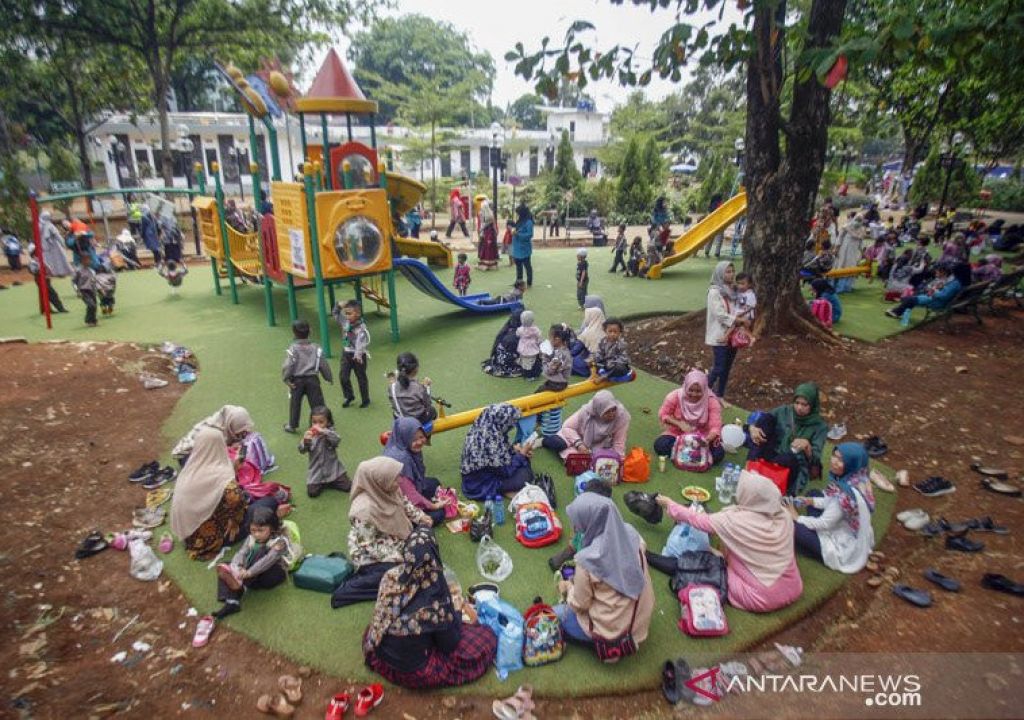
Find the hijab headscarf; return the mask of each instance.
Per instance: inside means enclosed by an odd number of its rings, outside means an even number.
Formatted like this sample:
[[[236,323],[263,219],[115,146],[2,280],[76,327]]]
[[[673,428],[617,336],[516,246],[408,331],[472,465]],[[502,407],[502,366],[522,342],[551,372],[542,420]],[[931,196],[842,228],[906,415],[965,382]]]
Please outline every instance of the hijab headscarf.
[[[508,348],[511,342],[511,350],[515,351],[518,340],[515,332],[521,325],[521,321],[522,309],[516,309],[511,312],[510,316],[497,334],[493,343],[491,354],[493,358],[500,344]]]
[[[582,536],[579,549],[575,556],[575,563],[623,595],[635,600],[639,598],[646,584],[646,580],[639,556],[642,547],[640,536],[633,527],[624,522],[613,501],[596,493],[584,492],[567,506],[566,511],[573,526]]]
[[[794,392],[794,399],[803,397],[810,405],[810,412],[805,416],[798,416],[793,407],[792,403],[782,406],[776,416],[780,423],[779,432],[779,448],[786,452],[794,439],[801,438],[810,440],[818,432],[827,425],[819,413],[819,391],[817,385],[809,382],[798,385]]]
[[[425,528],[417,528],[408,535],[403,552],[403,563],[384,574],[378,592],[374,613],[363,642],[363,651],[367,654],[378,648],[386,636],[411,637],[443,630],[460,621],[455,612],[448,586],[444,576],[442,563],[433,533]]]
[[[602,308],[595,306],[585,308],[583,322],[577,337],[584,345],[591,354],[597,352],[600,341],[604,338],[605,332],[603,328],[603,324],[606,319]]]
[[[595,307],[601,310],[602,314],[606,315],[607,313],[603,300],[599,295],[592,294],[590,295],[586,295],[584,301],[584,309]]]
[[[842,458],[844,466],[843,474],[839,477],[830,472],[830,482],[824,490],[826,497],[837,497],[846,522],[854,533],[858,532],[860,525],[860,518],[855,490],[859,492],[864,498],[870,512],[874,512],[875,502],[868,475],[869,457],[863,445],[859,443],[850,442],[840,444],[835,450]]]
[[[249,412],[242,406],[225,405],[208,420],[208,424],[222,432],[225,442],[229,444],[236,442],[254,429],[254,424]]]
[[[216,428],[206,427],[198,432],[188,461],[178,477],[173,494],[170,516],[171,529],[178,538],[183,541],[190,536],[213,515],[228,484],[235,480],[235,469],[229,457],[223,435]]]
[[[630,422],[631,416],[624,406],[619,402],[609,390],[602,390],[597,392],[589,402],[583,406],[579,410],[583,444],[592,449],[611,446],[613,440],[617,430]],[[603,414],[613,408],[617,410],[613,419],[609,420],[602,419]]]
[[[402,463],[391,457],[378,456],[360,463],[356,471],[351,490],[351,501],[349,515],[350,520],[360,520],[376,528],[382,533],[405,540],[414,528],[406,515],[398,481],[398,477],[402,470]]]
[[[707,375],[699,369],[692,369],[686,375],[679,391],[680,395],[680,407],[682,418],[685,422],[695,427],[704,427],[708,424],[711,392],[709,388]],[[690,402],[687,398],[687,390],[694,385],[698,385],[702,391],[701,399],[696,402]]]
[[[465,476],[483,468],[504,468],[511,462],[513,451],[507,434],[519,419],[521,414],[517,408],[507,403],[488,405],[474,422],[466,437],[461,460],[461,474]]]
[[[732,286],[726,283],[725,278],[725,271],[732,263],[728,261],[721,261],[716,264],[711,277],[711,286],[717,288],[723,297],[728,300],[732,300],[736,297]]]
[[[731,553],[736,555],[762,584],[769,588],[789,568],[794,556],[794,523],[781,504],[781,493],[773,482],[761,475],[744,470],[740,473],[736,496],[737,503],[709,516],[713,529]]]
[[[406,416],[395,419],[390,435],[382,455],[396,460],[402,463],[401,474],[413,481],[418,491],[423,492],[424,482],[426,478],[426,472],[422,452],[415,452],[410,448],[417,435],[421,430],[421,423],[415,418]]]
[[[43,211],[39,217],[39,222],[43,259],[47,275],[54,277],[64,277],[74,274],[74,269],[68,261],[65,249],[65,245],[59,231],[52,221],[52,214],[48,211]]]

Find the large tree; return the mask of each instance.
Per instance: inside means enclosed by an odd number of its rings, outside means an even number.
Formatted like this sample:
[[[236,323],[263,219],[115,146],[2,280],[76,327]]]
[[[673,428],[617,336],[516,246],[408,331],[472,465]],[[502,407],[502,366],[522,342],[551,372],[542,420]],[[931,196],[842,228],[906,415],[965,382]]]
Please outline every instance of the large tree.
[[[511,103],[505,116],[514,121],[519,127],[529,130],[545,129],[545,121],[538,107],[545,104],[544,99],[535,94],[524,94]]]
[[[0,24],[10,27],[23,36],[62,37],[85,48],[106,47],[140,60],[146,68],[152,101],[158,112],[161,137],[161,165],[163,178],[168,185],[172,183],[173,166],[167,101],[173,71],[183,59],[192,56],[208,57],[215,54],[251,59],[254,53],[273,54],[278,47],[298,48],[330,41],[330,31],[342,31],[354,19],[369,21],[383,0],[24,0],[19,3],[0,3]],[[109,72],[117,74],[116,62]]]
[[[354,63],[354,75],[364,91],[379,102],[381,116],[386,122],[397,117],[399,104],[390,93],[382,95],[379,91],[385,83],[395,87],[409,86],[415,79],[427,79],[441,87],[458,86],[464,90],[464,96],[457,98],[452,110],[460,122],[470,123],[470,111],[474,111],[473,123],[487,126],[491,121],[487,104],[495,71],[493,60],[489,53],[474,49],[467,35],[448,23],[437,21],[422,15],[410,14],[397,17],[382,18],[366,29],[353,34],[348,56]]]

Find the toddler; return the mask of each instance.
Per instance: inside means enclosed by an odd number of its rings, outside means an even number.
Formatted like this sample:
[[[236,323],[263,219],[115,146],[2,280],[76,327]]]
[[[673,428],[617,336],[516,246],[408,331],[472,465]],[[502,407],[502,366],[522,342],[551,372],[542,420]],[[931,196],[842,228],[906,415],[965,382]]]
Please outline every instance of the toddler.
[[[626,225],[622,222],[618,227],[618,232],[612,249],[614,253],[613,264],[609,272],[615,273],[620,266],[625,273],[627,268],[625,257],[628,242],[625,235],[626,229]]]
[[[305,433],[298,447],[299,452],[309,456],[307,479],[307,495],[311,498],[317,497],[325,487],[347,492],[351,491],[351,482],[344,465],[339,458],[337,452],[340,438],[334,427],[333,416],[329,408],[322,405],[313,408],[311,415],[311,426]]]
[[[349,407],[354,401],[355,397],[351,382],[351,373],[355,371],[361,398],[360,408],[368,407],[370,403],[367,375],[368,347],[370,343],[370,334],[362,318],[361,305],[353,299],[336,305],[332,314],[342,330],[343,342],[343,351],[340,369],[340,380],[344,398],[343,408]]]
[[[819,278],[811,281],[811,286],[815,299],[812,303],[812,312],[819,321],[828,328],[839,322],[843,312],[841,303],[831,283],[826,278]],[[828,322],[825,321],[826,313],[819,311],[815,312],[815,303],[819,300],[824,300],[829,306],[827,314]]]
[[[484,305],[495,305],[519,301],[521,302],[527,289],[527,283],[523,280],[516,280],[514,283],[510,292],[503,295],[487,298],[482,300],[477,304]]]
[[[116,274],[104,267],[100,267],[96,273],[96,281],[99,303],[102,314],[106,315],[110,315],[114,312],[115,294],[117,282]]]
[[[567,387],[572,368],[572,356],[568,346],[570,335],[569,329],[563,325],[557,324],[550,328],[549,337],[553,350],[551,355],[543,361],[543,377],[545,382],[537,388],[535,392],[554,391],[562,391]]]
[[[91,327],[97,326],[96,310],[97,304],[97,293],[98,285],[96,273],[93,268],[92,256],[88,254],[83,254],[74,274],[72,283],[77,293],[82,300],[86,307],[85,324]]]
[[[181,286],[184,277],[188,272],[187,266],[183,263],[177,262],[172,260],[165,263],[159,268],[158,272],[168,283],[171,288],[171,294],[177,294],[177,288]]]
[[[540,344],[543,337],[541,331],[535,324],[534,312],[526,310],[521,313],[520,318],[521,326],[515,330],[518,338],[517,349],[520,365],[523,371],[523,377],[527,379],[537,378],[542,370],[538,361],[540,353]]]
[[[283,583],[287,577],[288,569],[297,554],[294,550],[288,532],[282,528],[280,519],[274,509],[264,506],[257,506],[253,511],[249,527],[249,534],[229,563],[217,565],[218,585],[217,599],[224,604],[213,616],[219,620],[241,611],[240,601],[245,591],[251,589],[270,589]]]
[[[641,276],[646,277],[646,273],[649,268],[661,262],[662,256],[657,241],[653,241],[648,244],[646,262],[640,270]]]
[[[431,380],[426,377],[421,381],[416,379],[419,368],[418,358],[411,352],[402,352],[396,359],[397,369],[389,386],[389,398],[394,418],[413,417],[422,425],[432,422],[437,416],[437,410],[432,401],[430,392]]]
[[[746,321],[748,326],[752,326],[755,316],[757,302],[752,283],[752,279],[749,273],[741,272],[736,275],[737,295],[737,319]]]
[[[630,276],[635,277],[639,274],[643,260],[644,250],[641,236],[635,236],[631,243],[629,250],[629,258],[627,266],[626,276]]]
[[[576,283],[577,301],[580,309],[583,309],[589,283],[589,264],[587,260],[587,251],[584,247],[577,250]]]
[[[506,224],[506,228],[501,241],[501,252],[507,256],[509,261],[509,266],[513,266],[514,262],[510,252],[514,234],[513,222],[509,219]]]
[[[603,377],[619,377],[627,375],[631,372],[626,341],[623,337],[624,329],[622,321],[616,318],[608,318],[603,325],[605,337],[601,339],[596,352],[593,357],[593,364],[598,374]]]
[[[308,322],[298,319],[292,325],[294,340],[286,351],[286,357],[282,366],[282,380],[289,388],[289,419],[283,430],[289,433],[295,433],[298,426],[303,398],[308,398],[311,408],[323,406],[324,402],[319,376],[331,384],[333,380],[332,373],[319,345],[308,340],[310,329]]]
[[[460,253],[457,257],[457,264],[454,275],[454,286],[460,296],[466,296],[468,288],[471,282],[471,271],[467,261],[469,257],[464,253]]]

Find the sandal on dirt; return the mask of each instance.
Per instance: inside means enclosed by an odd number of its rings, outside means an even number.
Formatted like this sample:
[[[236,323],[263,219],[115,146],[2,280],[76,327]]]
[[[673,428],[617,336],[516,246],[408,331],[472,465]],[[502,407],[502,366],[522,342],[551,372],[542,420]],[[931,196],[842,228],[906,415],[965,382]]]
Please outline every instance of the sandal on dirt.
[[[174,547],[174,541],[173,536],[169,533],[165,532],[162,535],[158,545],[158,549],[161,553],[166,554],[170,553]]]
[[[882,574],[875,574],[867,580],[867,585],[870,587],[876,588],[880,586],[884,583],[885,579]]]
[[[147,508],[139,508],[134,512],[133,521],[133,526],[139,528],[146,529],[150,529],[163,525],[166,514],[164,508],[158,507],[153,509]]]
[[[94,530],[87,535],[81,542],[75,553],[75,558],[81,560],[101,552],[109,547],[109,543],[98,530]]]
[[[1005,470],[983,466],[976,462],[970,465],[970,469],[984,476],[1002,480],[1008,480],[1008,474]]]
[[[679,659],[666,661],[663,666],[662,673],[662,693],[670,704],[674,705],[685,699],[692,700],[693,690],[685,684],[691,677],[691,671],[684,657]]]
[[[495,700],[492,704],[492,711],[495,717],[501,720],[525,720],[535,717],[532,712],[535,707],[532,697],[532,686],[524,685],[519,687],[515,694],[503,700]]]
[[[173,495],[171,488],[161,487],[147,493],[146,498],[146,508],[150,509],[154,509],[166,503]]]
[[[882,573],[883,579],[894,582],[900,578],[901,574],[900,570],[894,566],[888,566]]]
[[[991,532],[997,534],[1010,534],[1008,527],[996,525],[990,516],[985,517],[973,519],[966,521],[967,526],[972,530],[977,531]]]
[[[918,607],[925,608],[932,606],[932,596],[928,591],[916,588],[903,584],[894,584],[891,589],[894,594],[909,603]]]
[[[302,701],[302,693],[301,689],[302,683],[301,679],[290,675],[284,675],[279,678],[279,686],[289,703],[294,705]]]
[[[275,715],[279,717],[290,717],[294,715],[295,709],[292,705],[290,705],[283,695],[279,694],[272,695],[266,694],[259,697],[256,704],[257,709],[262,713]]]
[[[351,698],[349,693],[338,693],[330,700],[325,715],[325,720],[342,720],[350,705]]]
[[[983,489],[999,494],[1010,497],[1021,497],[1022,491],[1018,486],[1002,481],[989,478],[985,478],[981,482]]]
[[[971,540],[965,534],[959,535],[952,535],[947,537],[945,543],[945,547],[950,550],[968,553],[974,553],[982,551],[985,547],[984,543]]]
[[[216,624],[215,618],[211,615],[205,615],[199,620],[192,644],[193,648],[199,648],[203,647],[207,644]]]
[[[873,485],[886,492],[895,492],[895,487],[892,482],[879,471],[876,469],[871,469],[869,473],[869,479]]]
[[[905,469],[897,471],[896,476],[897,482],[899,486],[904,487],[909,487],[910,485],[909,472]]]

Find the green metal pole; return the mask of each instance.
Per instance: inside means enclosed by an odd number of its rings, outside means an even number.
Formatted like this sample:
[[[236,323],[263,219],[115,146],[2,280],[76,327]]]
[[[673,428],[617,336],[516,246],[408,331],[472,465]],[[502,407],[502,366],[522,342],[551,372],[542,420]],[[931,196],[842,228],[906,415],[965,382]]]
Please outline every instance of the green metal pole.
[[[375,122],[375,115],[370,113],[369,120],[370,129],[371,137],[371,149],[372,147],[375,151],[377,147],[376,141]]]
[[[387,278],[390,312],[390,321],[392,342],[395,343],[399,342],[399,331],[398,308],[394,269],[386,273]]]
[[[273,181],[282,181],[280,165],[277,131],[269,117],[264,117],[263,122],[268,134],[270,146],[271,176]]]
[[[308,161],[308,147],[306,134],[304,113],[300,112],[299,114],[300,134],[303,159],[304,162]]]
[[[272,327],[276,326],[276,319],[273,305],[272,282],[267,272],[264,241],[262,232],[258,232],[257,237],[264,295],[265,311],[268,325]],[[250,161],[250,171],[253,185],[254,207],[256,212],[261,214],[262,200],[262,191],[260,169],[258,163]],[[255,120],[250,114],[248,118],[250,141],[250,158],[258,158],[258,140],[255,129]]]
[[[345,190],[352,189],[353,185],[352,172],[350,165],[346,162],[343,164],[342,183]]]
[[[363,298],[362,287],[360,278],[357,278],[353,281],[355,293],[355,298],[358,303],[362,306]]]
[[[294,278],[290,273],[286,275],[287,279],[287,294],[290,322],[294,323],[298,318],[297,302]]]
[[[320,113],[322,134],[323,138],[322,151],[322,165],[326,171],[324,174],[324,181],[326,189],[333,189],[333,180],[330,165],[330,144],[329,140],[327,118],[325,113]]]
[[[308,219],[310,231],[314,271],[315,290],[317,298],[317,304],[321,344],[326,358],[332,357],[330,345],[328,314],[324,298],[324,285],[321,268],[318,233],[316,218],[315,197],[312,175],[307,172],[304,176],[304,182],[306,198]]]
[[[217,268],[216,259],[211,257],[210,260],[213,276],[215,288],[215,292],[218,296],[222,295],[222,289],[221,287],[219,273]]]
[[[259,156],[257,149],[257,139],[255,129],[255,122],[252,116],[248,115],[250,150],[250,163],[249,168],[253,187],[254,209],[257,213],[260,212],[262,195],[261,179],[259,173],[259,167],[256,161]]]
[[[195,171],[195,179],[198,186],[199,194],[203,196],[206,192],[206,172],[198,162]]]
[[[227,232],[227,225],[225,220],[224,203],[224,195],[221,181],[219,165],[214,172],[215,184],[215,195],[218,211],[218,216],[221,234],[225,266],[227,273],[233,305],[239,303],[233,265],[231,264],[230,245]]]

